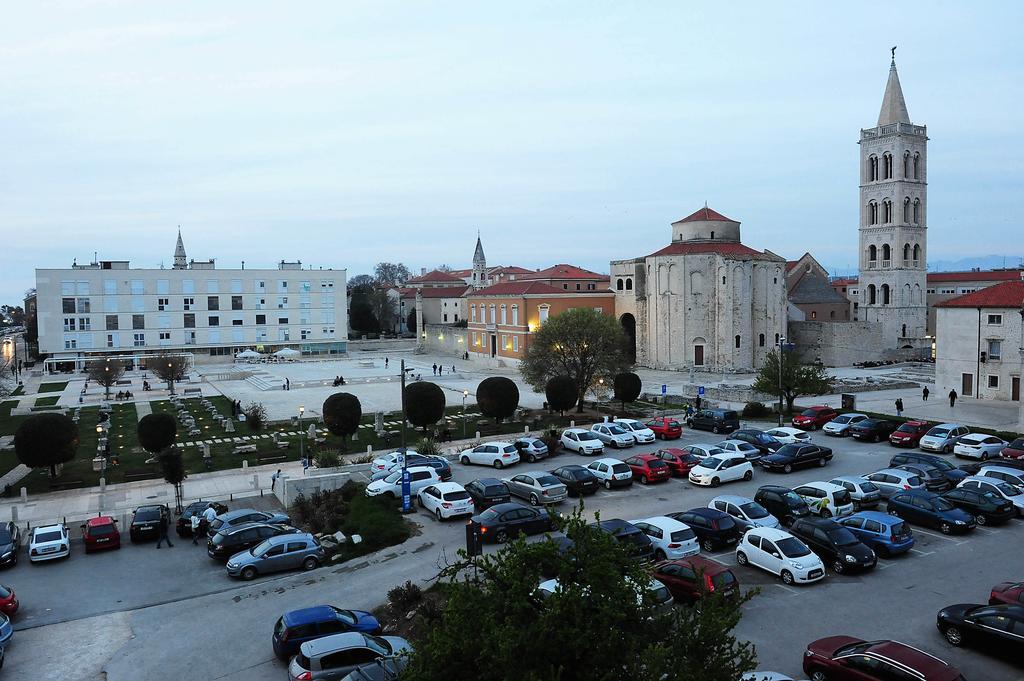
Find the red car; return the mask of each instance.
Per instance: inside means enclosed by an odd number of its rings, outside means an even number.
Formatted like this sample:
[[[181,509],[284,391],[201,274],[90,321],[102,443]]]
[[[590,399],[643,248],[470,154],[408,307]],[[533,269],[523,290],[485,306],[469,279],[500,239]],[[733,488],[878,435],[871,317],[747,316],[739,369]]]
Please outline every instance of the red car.
[[[793,427],[805,430],[815,430],[821,427],[839,415],[835,409],[825,406],[814,406],[793,417],[792,422]]]
[[[116,525],[117,521],[109,516],[100,516],[89,519],[81,525],[85,550],[86,554],[97,550],[114,549],[120,549],[120,534]]]
[[[728,567],[700,556],[691,556],[686,558],[660,562],[653,566],[652,576],[666,586],[676,601],[692,604],[711,593],[720,593],[730,596],[739,595],[739,583],[734,574]]]
[[[667,463],[654,454],[642,454],[628,458],[624,461],[629,467],[632,473],[633,479],[637,479],[642,484],[647,484],[651,482],[667,480],[672,477],[672,472]]]
[[[681,437],[683,430],[682,423],[675,419],[670,417],[657,417],[645,423],[646,427],[651,429],[655,434],[656,438],[665,439],[677,439]]]
[[[1024,582],[1003,582],[993,587],[990,594],[989,603],[991,605],[1001,604],[1020,605],[1024,605]]]
[[[1001,450],[1000,457],[1018,459],[1024,457],[1024,438],[1017,438]]]
[[[689,471],[701,461],[701,457],[695,455],[684,449],[674,448],[659,449],[654,455],[667,464],[672,474],[681,477],[688,477]]]
[[[813,679],[827,679],[831,681],[886,681],[899,678],[918,679],[925,681],[963,681],[962,673],[942,660],[914,647],[891,640],[867,641],[847,636],[834,636],[817,640],[808,645],[803,658],[803,671]]]
[[[918,446],[921,439],[928,431],[933,426],[929,423],[924,421],[907,421],[900,426],[897,430],[890,434],[889,441],[892,446],[903,447],[914,447]]]
[[[0,611],[9,617],[13,617],[19,607],[19,602],[12,588],[5,585],[0,585]]]

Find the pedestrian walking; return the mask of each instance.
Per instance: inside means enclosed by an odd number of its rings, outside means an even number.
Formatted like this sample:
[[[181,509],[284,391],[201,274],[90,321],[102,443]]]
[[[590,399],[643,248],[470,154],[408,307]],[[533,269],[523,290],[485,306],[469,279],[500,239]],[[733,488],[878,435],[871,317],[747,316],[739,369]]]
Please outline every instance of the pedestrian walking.
[[[924,386],[922,391],[922,395],[923,401],[928,401],[929,391],[928,387]]]
[[[456,373],[456,369],[455,365],[452,365],[452,374]]]
[[[165,541],[169,547],[174,547],[168,535],[169,519],[165,508],[161,513],[160,519],[158,525],[158,540],[156,548],[161,548],[161,543]]]
[[[387,370],[389,363],[389,359],[387,356],[385,359],[385,367]]]
[[[901,418],[904,407],[903,402],[901,398],[897,398],[895,401],[895,407],[897,412],[897,416]]]
[[[285,387],[286,390],[290,391],[290,379],[288,378],[286,378],[286,382]]]
[[[949,402],[951,408],[955,406],[955,402],[957,398],[957,394],[955,389],[951,389],[948,394]]]
[[[201,516],[198,514],[192,514],[190,521],[192,534],[193,544],[194,545],[198,544],[198,539],[201,533],[200,529],[201,527]]]
[[[695,410],[699,411],[701,407],[701,401],[702,403],[701,396],[697,395],[694,401]]]
[[[281,474],[281,469],[278,469],[271,477],[272,481],[272,485],[271,489],[272,493],[275,489],[277,481]]]
[[[432,366],[433,373],[436,377],[438,367],[436,363],[435,362]]]
[[[213,506],[209,505],[203,512],[202,514],[208,528],[212,522],[216,519],[217,513]]]

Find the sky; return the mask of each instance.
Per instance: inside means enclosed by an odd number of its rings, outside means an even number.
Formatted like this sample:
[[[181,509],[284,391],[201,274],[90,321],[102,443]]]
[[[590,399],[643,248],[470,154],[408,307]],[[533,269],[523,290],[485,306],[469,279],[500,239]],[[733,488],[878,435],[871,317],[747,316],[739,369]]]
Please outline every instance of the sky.
[[[34,282],[34,270],[100,259],[129,259],[135,267],[170,266],[179,224],[190,258],[216,258],[221,267],[271,266],[282,258],[362,274],[379,261],[402,261],[411,268],[469,267],[478,230],[490,263],[540,267],[564,261],[607,273],[609,260],[647,255],[670,241],[670,224],[705,204],[742,223],[744,243],[795,259],[808,250],[830,269],[856,267],[859,129],[876,125],[893,45],[911,120],[929,126],[929,260],[1023,253],[1019,217],[1024,211],[1024,138],[1021,133],[1024,4],[1004,2],[803,3],[725,2],[363,2],[150,2],[111,0],[36,1],[8,5],[0,29],[0,302],[15,302]]]

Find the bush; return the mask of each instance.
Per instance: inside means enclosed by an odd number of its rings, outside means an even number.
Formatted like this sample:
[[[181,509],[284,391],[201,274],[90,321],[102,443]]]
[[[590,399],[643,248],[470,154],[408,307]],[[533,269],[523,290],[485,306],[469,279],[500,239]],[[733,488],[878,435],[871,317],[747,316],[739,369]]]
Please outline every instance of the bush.
[[[444,416],[445,403],[445,396],[443,390],[434,383],[418,381],[406,386],[403,395],[403,404],[408,421],[416,427],[424,429],[435,424]]]
[[[323,404],[322,411],[325,426],[333,434],[345,438],[357,432],[362,417],[361,404],[357,397],[349,393],[342,392],[330,395]]]
[[[505,376],[494,376],[483,380],[478,386],[476,392],[477,403],[483,416],[494,418],[498,423],[514,414],[519,402],[519,391],[515,382]]]
[[[168,413],[161,412],[148,414],[139,421],[137,428],[137,434],[140,445],[148,452],[155,454],[161,452],[174,444],[177,434],[177,425],[174,417]]]
[[[745,404],[742,410],[742,416],[747,417],[762,417],[772,414],[772,410],[762,403],[757,401],[753,401]]]
[[[267,422],[267,415],[266,410],[262,404],[253,402],[248,405],[244,411],[246,418],[246,424],[251,431],[257,431],[262,429]]]
[[[392,608],[400,612],[406,612],[423,600],[423,596],[422,589],[417,585],[407,580],[404,585],[396,586],[388,591],[388,601]]]
[[[577,387],[574,381],[568,376],[556,376],[547,381],[545,388],[545,393],[546,399],[550,408],[563,414],[567,410],[572,408],[577,403]]]
[[[320,468],[330,468],[338,466],[340,462],[340,458],[336,452],[330,451],[319,451],[314,457],[314,464]]]
[[[441,456],[441,449],[435,440],[431,438],[422,438],[413,448],[418,453],[425,456]]]

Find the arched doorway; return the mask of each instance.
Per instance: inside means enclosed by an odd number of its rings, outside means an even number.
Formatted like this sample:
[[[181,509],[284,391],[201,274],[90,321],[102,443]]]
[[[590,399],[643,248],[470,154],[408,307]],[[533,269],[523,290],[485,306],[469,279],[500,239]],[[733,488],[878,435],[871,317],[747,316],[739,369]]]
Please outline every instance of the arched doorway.
[[[632,362],[636,362],[636,322],[635,317],[631,314],[627,313],[620,316],[620,323],[628,338],[627,347],[627,353],[628,359]]]

